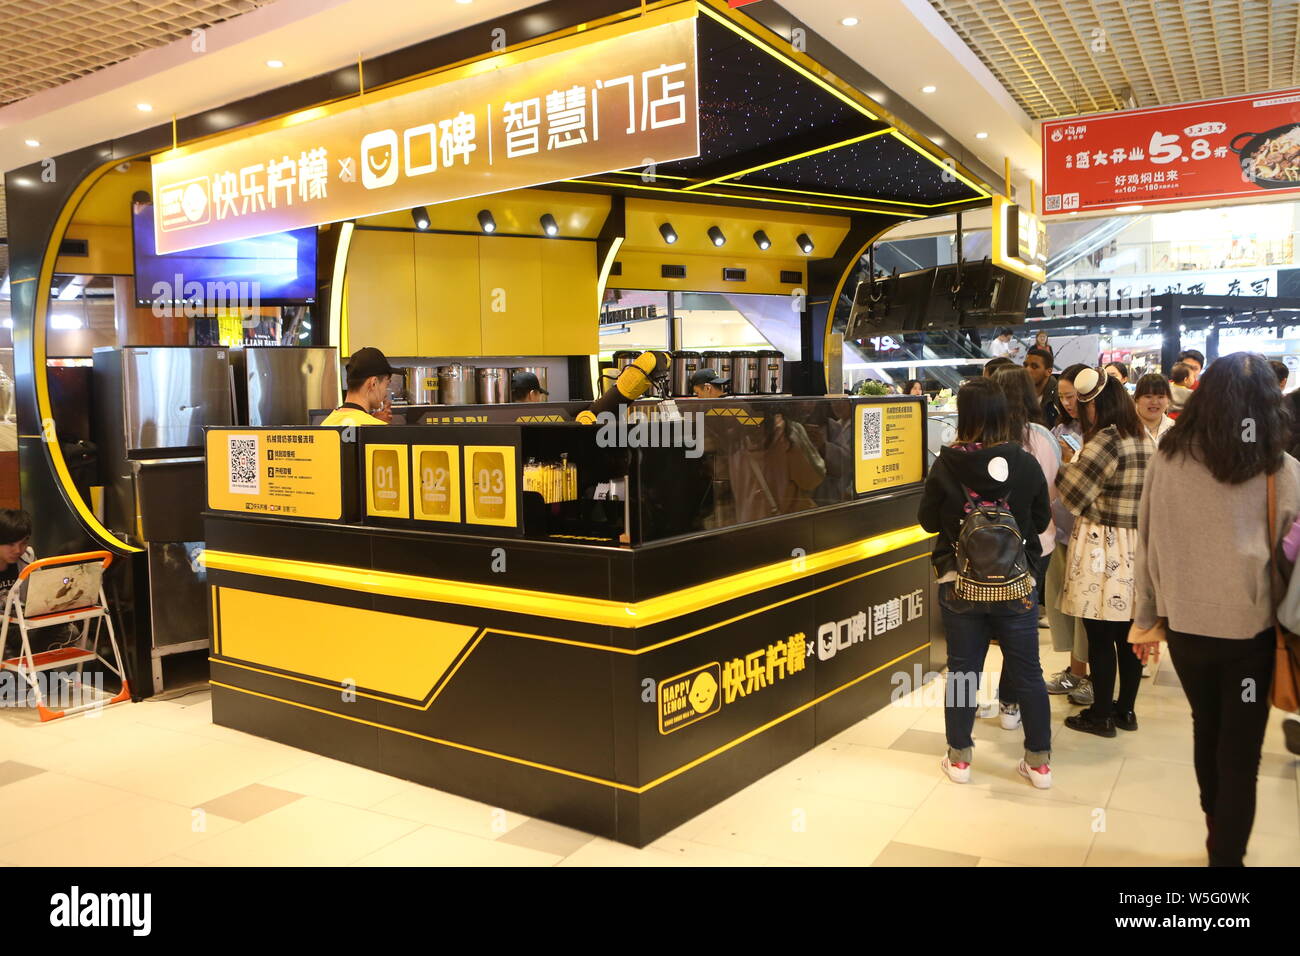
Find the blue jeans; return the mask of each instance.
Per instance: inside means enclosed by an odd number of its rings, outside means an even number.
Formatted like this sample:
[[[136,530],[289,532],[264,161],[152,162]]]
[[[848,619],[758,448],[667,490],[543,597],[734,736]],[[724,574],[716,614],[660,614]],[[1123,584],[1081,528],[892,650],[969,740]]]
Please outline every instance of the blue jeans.
[[[1045,583],[1047,571],[1053,552],[1049,552],[1033,563],[1033,572],[1037,585],[1034,595],[1035,604],[1046,606],[1046,596]],[[999,702],[1006,705],[1015,705],[1019,703],[1014,684],[1011,680],[1007,680],[1007,669],[1005,663],[999,678],[998,687]]]
[[[991,638],[997,637],[1004,659],[1003,681],[1012,681],[1015,698],[1020,702],[1027,763],[1037,767],[1049,757],[1051,739],[1050,706],[1040,664],[1036,605],[1032,597],[1002,602],[971,602],[956,596],[950,582],[939,587],[939,601],[948,649],[948,678],[945,703],[945,724],[948,747],[964,760],[969,760],[980,678]]]

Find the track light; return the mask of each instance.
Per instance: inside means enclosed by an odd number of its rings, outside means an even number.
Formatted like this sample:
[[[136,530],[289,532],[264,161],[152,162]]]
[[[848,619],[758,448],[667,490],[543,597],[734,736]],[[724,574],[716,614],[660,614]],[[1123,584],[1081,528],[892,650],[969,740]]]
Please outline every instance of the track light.
[[[810,254],[814,249],[814,244],[811,238],[806,233],[802,233],[797,236],[796,241],[799,247],[804,254]]]
[[[493,233],[496,229],[496,223],[490,211],[485,209],[478,212],[477,219],[482,229],[485,233]]]
[[[753,235],[754,241],[760,250],[767,250],[772,243],[766,233],[762,230],[758,230]]]
[[[664,240],[668,244],[672,244],[676,242],[678,237],[671,224],[665,222],[659,226],[659,231]]]
[[[726,239],[720,228],[716,226],[709,227],[707,234],[715,246],[719,247],[725,244]]]
[[[554,236],[558,234],[558,225],[552,214],[547,213],[540,216],[540,223],[544,233],[548,236]]]
[[[420,230],[427,230],[430,225],[430,219],[426,207],[422,206],[412,208],[411,213],[416,227]]]

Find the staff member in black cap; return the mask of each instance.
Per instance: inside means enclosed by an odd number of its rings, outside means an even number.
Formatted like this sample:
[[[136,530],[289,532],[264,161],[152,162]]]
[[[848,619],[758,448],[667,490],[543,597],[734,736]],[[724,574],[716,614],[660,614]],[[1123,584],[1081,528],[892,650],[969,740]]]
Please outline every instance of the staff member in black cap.
[[[346,367],[347,392],[343,404],[332,411],[322,422],[323,426],[369,425],[384,425],[390,422],[380,415],[391,417],[391,413],[384,408],[391,376],[395,373],[382,352],[376,348],[366,346],[354,353]]]
[[[730,385],[730,379],[720,378],[716,370],[709,368],[700,368],[692,374],[689,381],[694,397],[705,398],[720,398],[726,395],[726,386]]]
[[[535,373],[526,371],[518,371],[512,374],[511,387],[511,402],[539,402],[544,401],[544,396],[549,394],[547,390],[541,387],[538,377]]]

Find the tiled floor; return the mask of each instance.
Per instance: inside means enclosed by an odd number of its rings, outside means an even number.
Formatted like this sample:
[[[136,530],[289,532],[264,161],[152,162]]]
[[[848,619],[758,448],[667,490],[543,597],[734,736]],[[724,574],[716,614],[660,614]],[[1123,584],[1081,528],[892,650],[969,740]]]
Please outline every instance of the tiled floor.
[[[958,787],[942,777],[937,763],[944,749],[942,691],[931,687],[904,698],[640,850],[213,725],[206,688],[179,698],[112,707],[99,715],[40,725],[26,712],[0,711],[0,865],[356,865],[673,866],[821,864],[900,866],[1084,865],[1089,866],[1204,865],[1204,834],[1191,761],[1190,715],[1176,677],[1166,661],[1156,679],[1144,680],[1137,706],[1141,730],[1106,740],[1069,731],[1060,722],[1073,709],[1063,697],[1053,697],[1054,787],[1037,792],[1015,773],[1022,746],[1020,733],[1002,731],[995,720],[979,720],[973,783]],[[1258,789],[1258,812],[1248,864],[1300,866],[1300,762],[1285,750],[1277,712],[1269,726]],[[1060,656],[1044,649],[1048,671],[1059,668]],[[1000,663],[994,648],[987,669],[995,674]]]

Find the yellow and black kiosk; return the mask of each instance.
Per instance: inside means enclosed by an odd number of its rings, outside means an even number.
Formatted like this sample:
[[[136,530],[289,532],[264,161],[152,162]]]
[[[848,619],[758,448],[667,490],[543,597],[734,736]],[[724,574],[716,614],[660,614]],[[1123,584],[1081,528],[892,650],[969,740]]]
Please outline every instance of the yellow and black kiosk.
[[[214,719],[219,723],[483,801],[641,846],[845,728],[887,703],[898,677],[930,671],[929,536],[913,523],[923,470],[924,405],[919,399],[774,398],[679,402],[683,421],[631,417],[626,443],[606,443],[619,424],[480,424],[293,430],[215,429],[208,431],[207,569],[212,593]],[[697,424],[702,433],[673,447],[671,437]],[[555,462],[556,481],[540,481],[543,462]],[[637,427],[661,441],[638,446]]]

